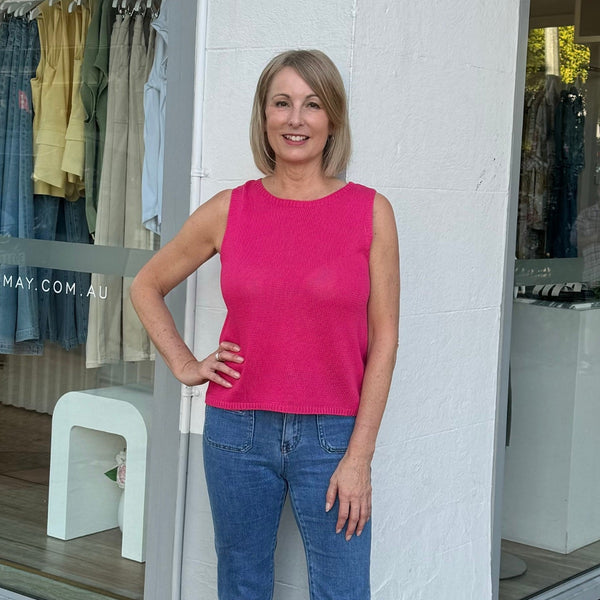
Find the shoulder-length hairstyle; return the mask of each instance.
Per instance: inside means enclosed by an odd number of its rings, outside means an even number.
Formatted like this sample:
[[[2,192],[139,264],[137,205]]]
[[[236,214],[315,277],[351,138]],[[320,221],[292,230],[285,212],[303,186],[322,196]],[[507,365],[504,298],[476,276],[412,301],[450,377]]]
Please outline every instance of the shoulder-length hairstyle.
[[[275,171],[275,154],[267,139],[265,111],[268,91],[275,75],[285,67],[291,67],[301,76],[320,99],[329,119],[332,132],[323,150],[323,159],[322,168],[325,176],[334,177],[346,168],[351,152],[351,139],[345,89],[340,73],[329,57],[319,50],[290,50],[282,53],[273,58],[264,69],[257,84],[252,111],[250,127],[250,143],[255,163],[259,170],[268,175]]]

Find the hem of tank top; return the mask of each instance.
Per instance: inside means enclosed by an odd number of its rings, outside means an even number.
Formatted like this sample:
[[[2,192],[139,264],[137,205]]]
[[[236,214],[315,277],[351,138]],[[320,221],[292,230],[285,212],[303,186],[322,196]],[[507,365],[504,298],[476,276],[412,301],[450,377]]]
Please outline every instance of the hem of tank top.
[[[275,412],[293,414],[335,415],[336,416],[350,416],[355,417],[358,411],[358,406],[354,409],[342,408],[330,405],[322,406],[310,406],[302,408],[294,408],[284,404],[274,403],[259,403],[255,402],[227,403],[207,399],[205,403],[213,407],[228,410],[259,410],[269,412]]]

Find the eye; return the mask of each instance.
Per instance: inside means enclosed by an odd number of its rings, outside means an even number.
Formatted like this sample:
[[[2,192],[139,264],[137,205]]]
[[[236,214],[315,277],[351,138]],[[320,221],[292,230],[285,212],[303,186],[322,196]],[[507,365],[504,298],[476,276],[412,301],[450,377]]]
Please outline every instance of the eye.
[[[275,106],[278,107],[286,107],[288,106],[288,102],[285,100],[279,100],[275,102]]]
[[[320,105],[313,101],[312,101],[308,103],[308,107],[311,108],[315,109],[319,109],[321,108]]]

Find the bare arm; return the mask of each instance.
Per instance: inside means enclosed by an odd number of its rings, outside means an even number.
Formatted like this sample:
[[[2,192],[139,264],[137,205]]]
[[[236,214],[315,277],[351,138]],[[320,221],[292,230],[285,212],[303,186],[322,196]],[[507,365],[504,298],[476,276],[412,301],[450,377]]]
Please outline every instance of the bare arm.
[[[232,385],[219,375],[217,371],[223,372],[237,378],[237,373],[221,361],[216,361],[213,355],[202,361],[198,361],[184,342],[163,299],[173,288],[184,280],[201,265],[219,251],[225,230],[231,194],[229,189],[218,194],[197,209],[186,221],[178,234],[149,260],[135,278],[130,291],[132,303],[141,321],[157,349],[176,378],[186,385],[198,385],[210,380],[228,387]],[[239,349],[234,343],[223,342],[219,349],[223,360],[241,362],[241,358],[236,354]]]
[[[388,200],[378,193],[375,198],[373,221],[373,238],[370,254],[370,270],[371,290],[368,307],[369,346],[359,408],[348,448],[332,477],[326,497],[326,511],[332,507],[337,494],[340,501],[336,531],[339,533],[347,521],[346,540],[350,539],[353,533],[360,535],[371,513],[371,496],[370,467],[375,448],[376,439],[387,400],[393,371],[395,365],[398,340],[400,283],[398,241],[393,210]]]

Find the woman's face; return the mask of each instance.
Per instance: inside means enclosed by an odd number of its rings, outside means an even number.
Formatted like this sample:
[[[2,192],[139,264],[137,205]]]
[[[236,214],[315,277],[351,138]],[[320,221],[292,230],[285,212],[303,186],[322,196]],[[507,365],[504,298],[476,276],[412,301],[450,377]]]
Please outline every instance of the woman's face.
[[[314,163],[322,164],[322,153],[332,128],[326,112],[322,106],[322,101],[293,68],[285,67],[274,76],[267,94],[265,111],[266,121],[266,132],[269,143],[275,154],[276,164],[287,163],[291,165],[307,165]]]

